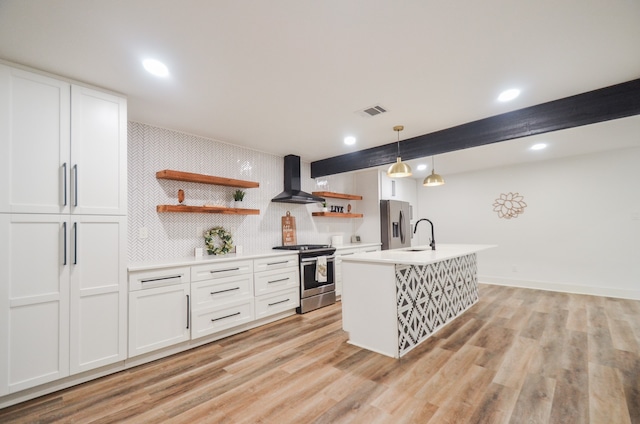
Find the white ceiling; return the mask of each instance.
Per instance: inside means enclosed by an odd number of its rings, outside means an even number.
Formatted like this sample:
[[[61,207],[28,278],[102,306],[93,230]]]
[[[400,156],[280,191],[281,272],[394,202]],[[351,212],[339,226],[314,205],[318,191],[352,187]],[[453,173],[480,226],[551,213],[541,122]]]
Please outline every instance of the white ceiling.
[[[0,0],[0,58],[127,94],[130,119],[207,137],[278,155],[298,154],[307,162],[396,141],[393,125],[403,124],[402,140],[478,119],[615,84],[640,77],[640,0],[525,0],[521,1],[349,0],[55,0]],[[436,169],[442,174],[530,160],[531,156],[521,154],[519,144],[533,142],[533,138],[443,155],[436,159]],[[592,149],[617,148],[612,137],[589,133],[599,124],[582,128],[580,142],[567,136],[566,147],[545,150],[544,155],[585,153]],[[163,80],[144,72],[141,61],[151,56],[167,64],[172,75]],[[604,128],[626,134],[624,143],[640,143],[624,131],[640,132],[640,120],[627,118]],[[520,87],[522,96],[506,105],[495,100],[501,89]],[[390,112],[371,118],[360,117],[357,111],[379,103]],[[356,146],[346,147],[341,140],[349,134],[358,138]]]

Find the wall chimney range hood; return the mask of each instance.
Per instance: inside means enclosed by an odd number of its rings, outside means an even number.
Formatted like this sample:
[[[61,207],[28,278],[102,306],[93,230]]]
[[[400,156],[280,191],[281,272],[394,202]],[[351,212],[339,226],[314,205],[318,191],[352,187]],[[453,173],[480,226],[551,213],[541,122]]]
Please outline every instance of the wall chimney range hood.
[[[305,192],[301,190],[301,186],[300,157],[295,155],[288,155],[284,157],[284,191],[273,198],[272,202],[290,203],[303,204],[323,202],[326,200],[325,199]]]

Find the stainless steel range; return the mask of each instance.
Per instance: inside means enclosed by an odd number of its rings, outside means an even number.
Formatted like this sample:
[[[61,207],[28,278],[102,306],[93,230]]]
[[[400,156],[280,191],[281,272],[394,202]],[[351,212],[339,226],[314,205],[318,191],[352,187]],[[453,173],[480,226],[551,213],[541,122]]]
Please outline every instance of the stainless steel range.
[[[300,295],[301,299],[300,306],[296,311],[301,314],[332,304],[336,302],[335,285],[335,248],[327,245],[320,245],[305,244],[301,245],[281,246],[274,247],[274,249],[289,250],[297,250],[299,255],[300,277]],[[326,260],[326,273],[319,272],[318,265],[321,264]]]

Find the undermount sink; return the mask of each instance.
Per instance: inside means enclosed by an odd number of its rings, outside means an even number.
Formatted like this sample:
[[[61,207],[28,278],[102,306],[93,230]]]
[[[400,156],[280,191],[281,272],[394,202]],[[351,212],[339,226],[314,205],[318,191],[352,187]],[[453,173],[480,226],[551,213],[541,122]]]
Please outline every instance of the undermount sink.
[[[404,250],[406,252],[414,252],[427,251],[432,249],[430,248],[412,248]]]

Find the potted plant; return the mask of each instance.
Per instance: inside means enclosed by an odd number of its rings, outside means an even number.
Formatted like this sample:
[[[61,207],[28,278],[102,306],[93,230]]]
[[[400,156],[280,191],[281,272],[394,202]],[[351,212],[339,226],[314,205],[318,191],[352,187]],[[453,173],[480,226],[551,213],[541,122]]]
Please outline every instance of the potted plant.
[[[327,206],[327,202],[325,201],[323,201],[322,204],[322,212],[327,212],[328,210]]]
[[[234,205],[237,202],[243,201],[245,195],[245,191],[241,190],[242,189],[238,189],[233,193]]]

